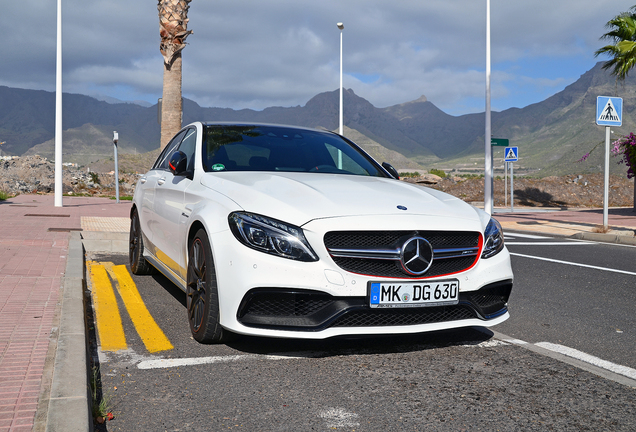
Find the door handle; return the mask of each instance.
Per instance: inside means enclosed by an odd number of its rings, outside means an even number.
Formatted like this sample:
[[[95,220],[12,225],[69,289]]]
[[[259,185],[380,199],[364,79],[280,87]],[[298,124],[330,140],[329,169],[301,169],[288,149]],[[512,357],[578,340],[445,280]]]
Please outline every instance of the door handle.
[[[166,180],[165,178],[166,177],[162,178],[157,181],[158,185],[162,185],[164,184]]]
[[[147,178],[146,177],[142,177],[140,180],[140,183],[145,184],[147,182]]]

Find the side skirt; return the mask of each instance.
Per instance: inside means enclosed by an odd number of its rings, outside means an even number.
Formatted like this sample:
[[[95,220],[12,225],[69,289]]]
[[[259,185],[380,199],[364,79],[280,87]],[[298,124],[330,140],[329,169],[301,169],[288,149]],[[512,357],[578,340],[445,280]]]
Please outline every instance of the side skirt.
[[[186,292],[186,282],[179,276],[171,270],[160,261],[153,255],[146,251],[145,252],[145,256],[146,260],[158,270],[167,278],[178,287],[183,291]]]

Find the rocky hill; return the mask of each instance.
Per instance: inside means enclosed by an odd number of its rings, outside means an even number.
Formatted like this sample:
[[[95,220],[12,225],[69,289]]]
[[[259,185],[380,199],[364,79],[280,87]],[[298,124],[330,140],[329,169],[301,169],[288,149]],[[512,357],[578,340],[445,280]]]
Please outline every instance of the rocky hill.
[[[583,164],[575,162],[604,139],[604,130],[594,123],[596,99],[598,95],[618,95],[624,98],[623,128],[611,128],[619,136],[634,130],[636,123],[633,114],[636,107],[636,76],[629,76],[624,84],[617,86],[614,78],[599,63],[562,91],[544,101],[522,108],[514,108],[492,114],[492,132],[495,137],[508,138],[511,144],[519,147],[520,161],[516,166],[517,173],[525,172],[540,176],[601,172],[603,152],[597,149]],[[397,168],[406,169],[413,167],[428,169],[432,167],[447,170],[479,171],[483,167],[484,143],[484,113],[455,116],[447,115],[424,97],[405,103],[385,108],[377,108],[350,89],[344,92],[344,120],[349,135],[357,141],[367,142]],[[64,161],[91,165],[112,153],[112,131],[117,130],[120,136],[119,153],[124,154],[144,153],[159,147],[159,126],[157,122],[157,106],[145,107],[133,104],[109,104],[86,96],[65,94],[63,99],[64,111]],[[14,89],[0,86],[0,141],[7,141],[0,149],[4,155],[39,154],[52,159],[54,152],[54,92]],[[337,129],[338,91],[317,94],[303,106],[267,108],[261,111],[201,107],[193,101],[184,100],[184,124],[195,120],[265,122]],[[611,163],[612,173],[622,174],[625,168]],[[496,151],[496,166],[503,153]]]

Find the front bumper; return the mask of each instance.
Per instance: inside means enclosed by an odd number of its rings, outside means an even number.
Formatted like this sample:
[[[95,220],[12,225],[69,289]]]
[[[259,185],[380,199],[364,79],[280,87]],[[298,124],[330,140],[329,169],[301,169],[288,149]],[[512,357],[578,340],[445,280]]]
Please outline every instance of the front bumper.
[[[458,279],[460,288],[460,303],[454,306],[424,307],[401,309],[379,309],[369,307],[368,288],[370,282],[408,279],[375,276],[351,272],[340,267],[330,255],[323,243],[323,233],[337,229],[351,230],[360,227],[370,230],[378,230],[396,221],[375,217],[378,226],[360,223],[360,217],[334,221],[326,220],[316,230],[304,225],[305,235],[320,259],[315,262],[300,262],[269,255],[246,247],[238,242],[229,230],[211,233],[211,242],[219,291],[220,325],[235,333],[258,336],[315,339],[322,339],[341,335],[406,334],[472,326],[492,326],[505,321],[509,316],[506,305],[512,288],[513,276],[507,249],[488,259],[480,259],[467,270],[456,273],[420,278],[432,281],[450,277]],[[454,224],[447,220],[435,219],[426,225],[450,231]],[[412,229],[406,222],[401,221],[400,226],[404,229]],[[462,226],[466,230],[477,231],[476,227]],[[414,218],[413,226],[423,224]]]
[[[420,325],[477,319],[486,323],[507,313],[507,303],[512,287],[512,279],[487,285],[476,291],[460,293],[459,304],[450,306],[381,309],[369,308],[368,297],[335,297],[325,293],[304,290],[282,289],[253,289],[245,296],[237,314],[238,321],[244,326],[265,329],[289,330],[305,332],[321,331],[328,328],[406,326]]]

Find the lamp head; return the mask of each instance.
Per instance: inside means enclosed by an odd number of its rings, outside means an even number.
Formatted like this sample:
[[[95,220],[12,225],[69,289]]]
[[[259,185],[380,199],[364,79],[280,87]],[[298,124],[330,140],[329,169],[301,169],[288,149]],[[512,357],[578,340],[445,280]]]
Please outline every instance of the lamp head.
[[[344,24],[342,22],[338,22],[340,23],[337,23],[337,27],[341,30],[345,29],[344,28]]]

